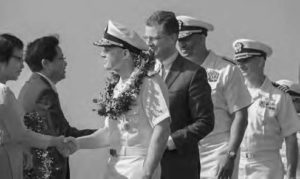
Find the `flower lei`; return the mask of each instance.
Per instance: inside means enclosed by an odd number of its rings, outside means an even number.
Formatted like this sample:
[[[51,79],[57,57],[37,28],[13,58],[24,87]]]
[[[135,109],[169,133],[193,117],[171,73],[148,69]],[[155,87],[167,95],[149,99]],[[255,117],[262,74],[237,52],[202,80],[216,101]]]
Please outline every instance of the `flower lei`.
[[[106,81],[105,93],[100,94],[100,99],[93,99],[94,103],[97,103],[99,107],[97,111],[100,116],[108,117],[111,119],[116,120],[120,115],[125,113],[130,110],[140,91],[140,88],[143,82],[144,77],[148,75],[153,70],[155,62],[154,55],[152,51],[146,51],[148,52],[143,52],[139,54],[132,54],[133,56],[135,69],[132,73],[130,77],[131,82],[128,87],[123,90],[118,96],[117,98],[113,98],[113,94],[115,86],[116,86],[120,79],[119,75],[113,72],[112,72],[110,77]]]
[[[51,178],[51,175],[54,169],[52,165],[53,163],[53,158],[48,150],[46,150],[35,148],[31,148],[31,153],[32,153],[36,163],[35,167],[38,167],[38,172],[34,172],[33,170],[29,169],[25,169],[24,172],[24,178],[27,179],[41,179],[39,178],[47,179]],[[35,132],[43,134],[47,128],[47,126],[44,119],[36,112],[30,112],[32,113],[27,113],[24,117],[24,122],[27,128]]]

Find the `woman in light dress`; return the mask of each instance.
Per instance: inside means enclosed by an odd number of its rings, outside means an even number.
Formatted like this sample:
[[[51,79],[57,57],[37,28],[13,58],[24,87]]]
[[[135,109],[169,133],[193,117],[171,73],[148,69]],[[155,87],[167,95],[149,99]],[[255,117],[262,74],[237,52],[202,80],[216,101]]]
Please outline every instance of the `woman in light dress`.
[[[168,109],[168,97],[167,88],[162,80],[156,73],[151,71],[154,60],[152,53],[145,54],[143,51],[149,49],[144,41],[134,32],[120,24],[110,21],[109,22],[104,34],[104,38],[94,44],[103,47],[101,55],[105,61],[104,68],[115,73],[106,90],[106,98],[101,100],[99,115],[106,116],[104,127],[100,129],[92,135],[76,138],[80,149],[90,149],[104,147],[109,147],[110,156],[104,178],[107,179],[160,179],[160,168],[159,163],[165,149],[167,140],[170,133],[170,115]],[[129,98],[133,98],[131,102],[128,102]]]
[[[46,148],[50,146],[55,146],[61,149],[64,149],[64,141],[63,137],[53,137],[39,134],[26,129],[23,120],[24,113],[17,101],[14,94],[6,84],[7,81],[12,80],[17,80],[24,66],[23,63],[23,44],[21,40],[14,36],[9,34],[1,34],[0,37],[0,179],[23,179],[23,147],[29,147]],[[73,140],[71,137],[67,140]]]

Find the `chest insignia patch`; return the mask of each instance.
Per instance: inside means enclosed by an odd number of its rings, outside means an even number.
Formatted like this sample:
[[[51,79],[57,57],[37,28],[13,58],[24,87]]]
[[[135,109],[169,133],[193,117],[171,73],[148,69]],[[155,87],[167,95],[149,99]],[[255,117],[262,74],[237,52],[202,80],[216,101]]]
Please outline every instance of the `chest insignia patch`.
[[[259,106],[262,108],[266,108],[271,110],[275,110],[275,101],[273,100],[267,99],[263,99],[259,102]]]
[[[208,81],[211,82],[216,82],[217,81],[219,77],[219,73],[218,72],[213,70],[209,70],[208,72],[207,70]]]

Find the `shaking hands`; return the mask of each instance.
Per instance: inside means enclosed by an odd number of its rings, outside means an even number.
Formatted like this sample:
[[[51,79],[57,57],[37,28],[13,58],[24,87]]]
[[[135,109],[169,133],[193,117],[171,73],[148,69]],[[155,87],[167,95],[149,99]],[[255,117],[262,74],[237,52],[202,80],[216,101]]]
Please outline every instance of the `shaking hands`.
[[[75,138],[71,137],[66,137],[60,136],[62,137],[57,137],[59,138],[56,146],[57,149],[63,156],[67,157],[75,152],[79,149],[79,146]]]

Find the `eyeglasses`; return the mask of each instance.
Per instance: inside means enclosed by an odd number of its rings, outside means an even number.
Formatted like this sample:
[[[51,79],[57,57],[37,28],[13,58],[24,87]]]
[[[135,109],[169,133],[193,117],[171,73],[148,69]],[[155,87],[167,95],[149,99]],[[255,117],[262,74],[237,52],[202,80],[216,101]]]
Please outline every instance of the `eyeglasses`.
[[[158,41],[163,38],[165,37],[163,36],[143,36],[144,40],[147,41]]]

